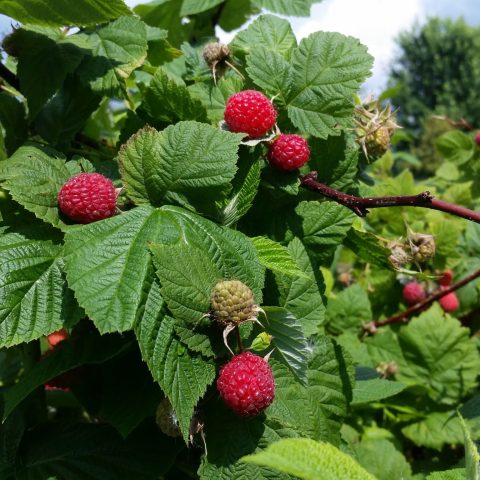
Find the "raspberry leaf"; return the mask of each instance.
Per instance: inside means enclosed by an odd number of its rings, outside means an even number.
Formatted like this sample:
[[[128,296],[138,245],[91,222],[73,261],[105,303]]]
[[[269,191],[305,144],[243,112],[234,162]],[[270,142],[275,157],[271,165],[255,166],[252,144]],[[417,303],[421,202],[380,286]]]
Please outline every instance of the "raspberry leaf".
[[[127,15],[131,12],[122,0],[76,0],[75,5],[69,0],[57,0],[53,2],[50,0],[11,0],[3,3],[0,7],[0,13],[9,16],[22,23],[27,24],[60,26],[71,25],[90,25],[107,21],[118,17],[122,15]]]
[[[11,155],[18,148],[24,143],[28,135],[28,126],[26,118],[25,105],[12,96],[4,92],[0,92],[0,122],[5,131],[4,140],[7,154]]]
[[[356,39],[332,32],[315,32],[302,41],[297,49],[293,51],[292,61],[294,89],[288,98],[288,114],[293,124],[303,132],[322,138],[340,133],[339,125],[343,127],[351,126],[351,119],[353,108],[351,96],[357,92],[362,82],[370,75],[373,59],[367,52],[366,48]]]
[[[294,1],[288,0],[252,0],[252,3],[260,8],[263,8],[273,12],[285,15],[294,16],[309,16],[311,6],[316,3],[319,3],[323,0],[298,0]]]
[[[78,71],[78,75],[82,82],[98,94],[112,96],[127,96],[125,81],[135,69],[142,65],[147,55],[147,35],[145,23],[137,18],[133,17],[122,17],[91,34],[88,39],[92,54],[85,57]]]
[[[184,439],[187,443],[189,436],[190,424],[197,402],[204,394],[208,385],[212,383],[215,377],[215,366],[213,362],[205,359],[200,355],[192,353],[182,345],[174,334],[174,318],[165,316],[161,323],[157,322],[155,316],[144,316],[140,325],[140,333],[137,333],[143,358],[147,363],[154,378],[158,382],[170,401],[176,413]]]
[[[298,266],[287,248],[271,239],[261,236],[263,237],[255,237],[251,239],[257,252],[261,264],[274,272],[279,273],[296,278],[301,277],[305,279],[308,277]]]
[[[475,153],[475,145],[471,136],[455,129],[454,131],[448,132],[439,137],[435,144],[437,149],[446,160],[458,165],[464,164],[470,161],[473,157]]]
[[[16,234],[10,234],[0,236],[0,348],[13,346],[23,342],[28,342],[62,328],[66,317],[66,303],[63,297],[66,293],[66,285],[63,272],[63,260],[61,256],[61,247],[46,241],[34,241]]]
[[[301,325],[292,313],[280,307],[262,307],[266,315],[260,317],[261,322],[268,334],[272,335],[272,346],[277,347],[275,353],[281,360],[292,372],[300,383],[305,386],[307,385],[308,349],[307,341],[303,334]]]
[[[144,206],[132,210],[119,216],[77,228],[66,236],[65,251],[66,268],[69,285],[74,291],[80,303],[101,333],[130,330],[135,322],[138,309],[144,299],[144,289],[150,285],[153,274],[148,246],[149,242],[167,241],[177,238],[178,233],[168,216],[161,211],[148,206]]]
[[[288,251],[298,266],[304,273],[306,277],[293,277],[276,272],[275,277],[279,293],[278,304],[294,314],[301,325],[305,336],[308,337],[312,335],[318,334],[320,327],[324,322],[325,318],[325,302],[323,296],[325,288],[322,275],[316,265],[309,256],[305,248],[300,239],[295,238],[288,244]]]
[[[281,440],[267,447],[267,449],[253,455],[243,457],[242,461],[272,468],[281,472],[289,474],[304,480],[335,480],[341,478],[353,480],[376,480],[373,476],[361,466],[350,456],[328,443],[315,441],[307,438],[293,438]]]
[[[148,115],[155,121],[160,123],[165,122],[173,123],[182,120],[189,120],[206,121],[206,112],[199,100],[192,98],[183,80],[168,74],[164,68],[159,67],[156,71],[144,95],[145,99],[142,105]]]
[[[184,16],[197,14],[212,8],[222,3],[225,0],[183,0],[182,7],[180,11],[180,15]]]

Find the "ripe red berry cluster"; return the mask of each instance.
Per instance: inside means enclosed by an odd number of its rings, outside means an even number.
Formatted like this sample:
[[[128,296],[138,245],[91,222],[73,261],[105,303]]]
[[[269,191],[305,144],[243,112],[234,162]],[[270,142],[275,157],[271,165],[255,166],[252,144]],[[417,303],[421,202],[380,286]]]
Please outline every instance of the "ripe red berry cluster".
[[[47,335],[47,339],[50,349],[54,349],[56,345],[63,341],[68,339],[69,335],[66,329],[62,329]]]
[[[82,173],[73,177],[63,185],[58,195],[58,201],[60,210],[71,219],[80,223],[89,223],[107,218],[113,216],[116,210],[116,202],[117,196],[115,188],[111,180],[98,173]]]
[[[439,302],[442,308],[445,312],[452,312],[458,310],[459,306],[460,306],[458,298],[455,292],[451,292],[439,299]],[[446,289],[451,285],[453,278],[453,270],[446,270],[438,281],[438,285],[439,285],[441,289]]]
[[[228,98],[224,114],[224,119],[230,131],[248,134],[251,139],[263,137],[270,131],[275,124],[277,116],[277,113],[270,100],[260,92],[253,90],[244,90],[233,95]]]
[[[416,304],[420,302],[426,298],[426,293],[424,288],[422,284],[417,282],[413,281],[406,284],[403,289],[403,297],[407,305],[411,306]]]
[[[250,416],[258,414],[270,405],[274,398],[275,383],[272,371],[265,359],[249,352],[245,352],[235,356],[225,365],[221,369],[217,382],[217,387],[221,397],[224,401],[233,411],[242,416]]]
[[[267,157],[272,167],[285,171],[290,171],[301,167],[309,160],[310,152],[306,139],[296,134],[281,134],[271,143]]]

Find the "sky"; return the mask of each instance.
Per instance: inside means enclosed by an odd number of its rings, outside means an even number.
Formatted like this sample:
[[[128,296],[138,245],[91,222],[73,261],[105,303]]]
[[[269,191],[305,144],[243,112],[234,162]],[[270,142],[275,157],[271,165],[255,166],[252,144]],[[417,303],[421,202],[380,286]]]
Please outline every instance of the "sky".
[[[323,2],[313,5],[310,18],[289,18],[295,33],[299,40],[307,36],[314,31],[335,31],[358,38],[362,43],[366,45],[375,59],[373,74],[366,82],[363,89],[365,93],[379,94],[385,87],[388,75],[389,67],[398,53],[395,43],[395,39],[400,32],[411,29],[416,23],[424,23],[429,16],[451,17],[455,18],[463,16],[467,22],[473,25],[480,25],[480,11],[478,0],[323,0]],[[2,37],[10,31],[12,22],[8,17],[0,15],[0,33]],[[227,43],[232,39],[235,33],[226,33],[220,30],[216,32],[222,42]],[[149,1],[126,0],[128,6],[132,6]]]

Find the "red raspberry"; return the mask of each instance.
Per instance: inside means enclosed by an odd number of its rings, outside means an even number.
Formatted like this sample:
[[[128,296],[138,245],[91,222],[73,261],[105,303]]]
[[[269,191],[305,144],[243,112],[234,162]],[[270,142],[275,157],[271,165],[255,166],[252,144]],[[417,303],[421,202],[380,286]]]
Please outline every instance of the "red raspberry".
[[[288,171],[294,170],[301,167],[309,160],[310,152],[307,141],[301,136],[294,134],[281,134],[271,143],[268,154],[268,159],[271,165],[279,170]]]
[[[111,180],[98,173],[82,173],[73,177],[63,185],[58,195],[58,201],[60,210],[70,218],[80,223],[88,223],[114,216],[116,209],[116,190]]]
[[[225,365],[221,368],[217,383],[217,387],[224,402],[236,413],[243,416],[250,416],[258,414],[270,405],[274,398],[275,385],[272,370],[266,361],[262,358],[249,352],[245,352],[235,356]]]
[[[475,136],[475,141],[476,145],[480,146],[480,132],[478,132]]]
[[[452,312],[458,309],[460,305],[459,306],[459,301],[457,296],[454,291],[444,296],[439,299],[439,302],[442,308],[445,312]]]
[[[443,286],[441,287],[446,287],[450,286],[453,278],[453,271],[450,269],[442,273],[442,277],[437,281],[438,285]]]
[[[260,92],[253,90],[246,90],[237,93],[229,97],[227,101],[224,116],[225,121],[230,131],[244,133],[248,134],[250,138],[256,138],[263,137],[274,125],[276,121],[277,113],[269,99]]]
[[[414,281],[413,281],[406,284],[403,289],[403,297],[405,301],[408,305],[414,305],[425,299],[426,296],[424,288],[422,285]]]
[[[48,343],[51,349],[52,349],[59,343],[69,338],[69,334],[68,333],[65,329],[61,329],[48,335],[47,338]]]

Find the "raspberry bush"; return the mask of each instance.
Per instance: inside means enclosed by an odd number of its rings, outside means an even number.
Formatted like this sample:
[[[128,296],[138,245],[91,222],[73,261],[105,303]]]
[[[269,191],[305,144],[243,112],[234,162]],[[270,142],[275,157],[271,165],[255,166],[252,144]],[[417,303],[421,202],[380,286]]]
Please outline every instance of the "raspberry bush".
[[[0,12],[13,18],[15,25],[3,41],[4,62],[0,65],[0,407],[0,478],[73,480],[174,479],[400,479],[478,478],[478,376],[480,369],[478,334],[480,229],[478,167],[480,152],[474,130],[453,128],[436,142],[444,162],[432,178],[414,179],[411,156],[388,150],[400,139],[394,109],[377,101],[357,97],[363,81],[370,75],[373,59],[358,39],[331,32],[317,32],[298,42],[288,21],[274,14],[308,16],[312,1],[162,0],[130,9],[120,0],[13,0],[0,3]],[[215,26],[239,31],[227,46],[216,43]],[[242,25],[263,10],[246,28]]]

